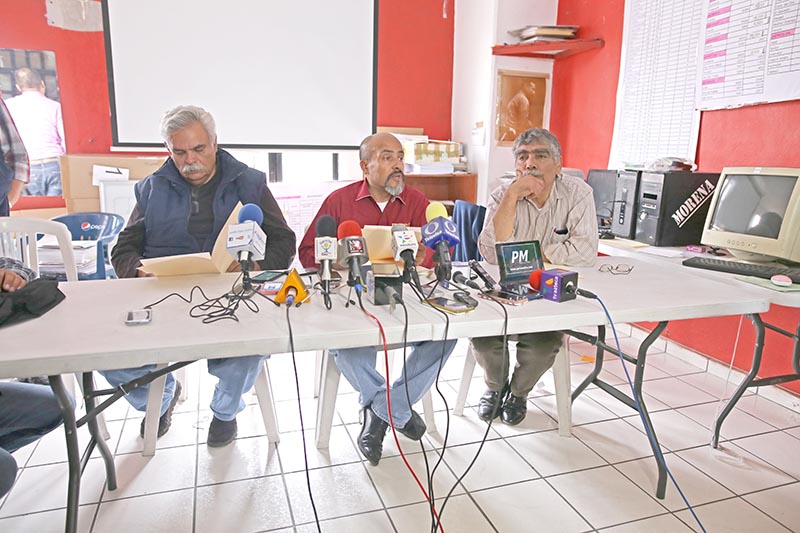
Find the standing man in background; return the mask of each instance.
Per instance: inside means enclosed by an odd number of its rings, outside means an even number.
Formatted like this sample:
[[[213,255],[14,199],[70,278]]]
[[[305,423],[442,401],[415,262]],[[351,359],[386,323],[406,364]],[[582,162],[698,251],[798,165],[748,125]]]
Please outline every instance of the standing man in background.
[[[19,68],[15,74],[16,87],[22,93],[6,102],[30,158],[30,180],[24,191],[25,196],[62,196],[60,156],[66,154],[61,107],[60,103],[45,97],[46,87],[39,73],[29,68]]]
[[[0,100],[0,216],[9,216],[11,207],[18,199],[28,179],[29,169],[28,155],[11,116],[2,100]]]
[[[481,253],[488,263],[497,264],[495,243],[539,240],[544,261],[553,264],[571,266],[588,266],[593,264],[597,255],[598,241],[597,221],[592,189],[582,179],[561,173],[562,157],[560,144],[555,136],[546,129],[536,128],[523,131],[513,144],[516,179],[499,187],[490,195],[484,227],[478,242]],[[473,354],[483,369],[487,390],[479,401],[478,416],[486,422],[500,415],[502,422],[509,425],[519,424],[526,416],[528,395],[544,372],[551,367],[563,341],[563,332],[553,331],[517,335],[516,365],[508,383],[509,361],[503,336],[471,338]]]

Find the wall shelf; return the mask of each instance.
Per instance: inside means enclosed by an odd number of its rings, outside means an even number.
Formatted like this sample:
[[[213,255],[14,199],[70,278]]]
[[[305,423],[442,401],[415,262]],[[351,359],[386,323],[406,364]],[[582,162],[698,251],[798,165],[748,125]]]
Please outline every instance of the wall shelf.
[[[502,45],[497,45],[492,47],[492,54],[498,56],[511,56],[526,57],[546,59],[561,59],[592,49],[604,47],[604,39],[597,38],[595,39],[577,39],[558,41],[551,41]]]

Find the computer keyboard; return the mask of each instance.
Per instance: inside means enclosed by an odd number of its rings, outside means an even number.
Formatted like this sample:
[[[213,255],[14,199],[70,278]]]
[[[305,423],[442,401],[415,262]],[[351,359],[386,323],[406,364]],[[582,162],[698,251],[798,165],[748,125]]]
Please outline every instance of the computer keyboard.
[[[746,263],[730,260],[726,260],[700,256],[697,256],[686,259],[681,263],[685,266],[723,272],[741,275],[759,277],[765,279],[769,279],[773,276],[779,274],[786,275],[791,279],[793,283],[800,283],[800,268],[773,265]]]

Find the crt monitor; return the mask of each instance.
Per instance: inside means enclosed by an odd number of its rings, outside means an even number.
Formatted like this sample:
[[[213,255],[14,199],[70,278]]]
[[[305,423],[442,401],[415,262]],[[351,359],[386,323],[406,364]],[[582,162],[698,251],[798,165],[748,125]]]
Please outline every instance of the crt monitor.
[[[745,167],[726,167],[721,174],[710,204],[701,240],[702,244],[728,249],[735,257],[748,260],[763,261],[778,259],[800,263],[800,169],[793,168]]]

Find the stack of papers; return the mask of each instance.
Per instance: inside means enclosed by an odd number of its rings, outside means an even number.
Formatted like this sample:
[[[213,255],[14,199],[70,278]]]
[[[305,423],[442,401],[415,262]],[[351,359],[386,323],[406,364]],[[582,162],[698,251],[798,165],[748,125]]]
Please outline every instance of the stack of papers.
[[[575,38],[579,26],[557,25],[529,25],[522,28],[506,32],[517,39],[522,43],[545,41],[556,41]]]
[[[454,171],[454,166],[452,163],[438,162],[416,162],[418,163],[410,164],[406,163],[405,168],[406,172],[416,174],[452,174]]]
[[[37,244],[40,274],[51,276],[65,273],[65,269],[60,249],[55,235],[44,235]],[[97,241],[87,240],[82,241],[72,241],[72,247],[78,274],[94,274],[97,270],[96,260],[97,254]]]

